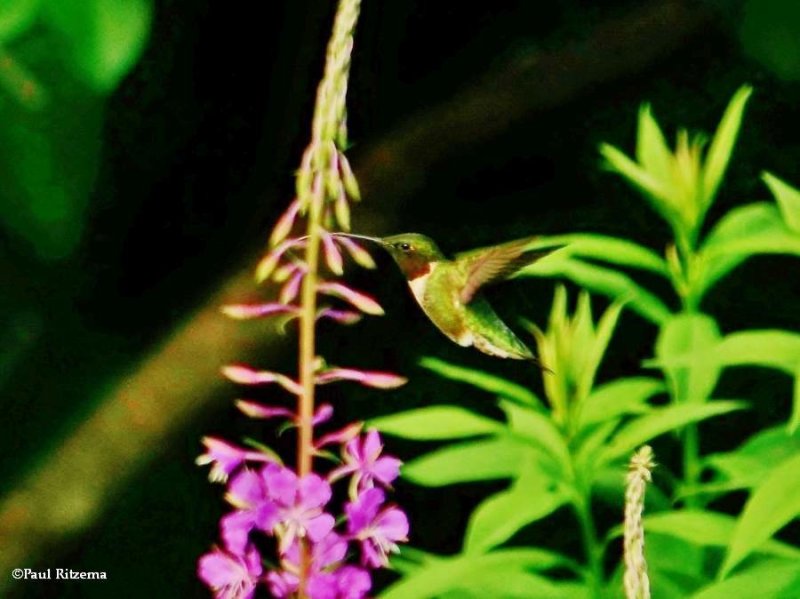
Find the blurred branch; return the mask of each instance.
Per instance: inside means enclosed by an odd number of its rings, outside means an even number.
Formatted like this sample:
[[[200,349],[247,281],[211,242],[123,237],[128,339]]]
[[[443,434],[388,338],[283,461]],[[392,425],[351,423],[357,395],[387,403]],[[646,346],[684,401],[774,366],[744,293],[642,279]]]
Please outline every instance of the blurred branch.
[[[0,504],[0,572],[31,565],[47,546],[92,526],[114,494],[163,447],[167,439],[180,431],[187,421],[199,414],[224,383],[218,368],[226,362],[241,360],[258,350],[264,363],[280,349],[280,342],[270,330],[254,324],[233,322],[220,315],[218,307],[225,303],[240,303],[255,292],[251,271],[253,261],[248,260],[243,272],[224,283],[222,289],[114,389],[83,424],[13,491],[5,496]],[[417,188],[432,165],[454,151],[479,144],[527,117],[566,102],[598,85],[638,72],[677,49],[709,23],[709,15],[694,3],[664,1],[634,8],[630,13],[600,24],[588,39],[563,48],[514,59],[494,75],[455,96],[452,100],[413,117],[384,139],[363,150],[356,168],[363,190],[381,198],[381,205],[372,211],[366,201],[359,220],[379,230],[390,226],[379,216]],[[11,581],[6,576],[0,580],[0,590]]]
[[[617,18],[599,23],[588,38],[570,43],[564,47],[546,51],[535,50],[525,55],[517,56],[445,103],[410,117],[380,142],[367,148],[358,161],[358,175],[365,197],[379,189],[381,202],[390,201],[388,206],[381,205],[381,211],[392,208],[392,200],[412,193],[424,184],[425,174],[435,163],[464,148],[476,147],[536,114],[561,105],[612,81],[640,72],[684,45],[693,37],[707,31],[712,15],[698,2],[669,0],[636,6]]]

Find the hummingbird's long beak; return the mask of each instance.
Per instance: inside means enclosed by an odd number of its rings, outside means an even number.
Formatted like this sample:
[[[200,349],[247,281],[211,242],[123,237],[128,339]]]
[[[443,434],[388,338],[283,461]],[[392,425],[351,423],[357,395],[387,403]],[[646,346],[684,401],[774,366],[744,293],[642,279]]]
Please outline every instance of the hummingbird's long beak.
[[[334,232],[330,234],[335,237],[337,236],[341,237],[345,237],[363,240],[372,242],[384,246],[386,245],[383,239],[376,237],[340,232]]]

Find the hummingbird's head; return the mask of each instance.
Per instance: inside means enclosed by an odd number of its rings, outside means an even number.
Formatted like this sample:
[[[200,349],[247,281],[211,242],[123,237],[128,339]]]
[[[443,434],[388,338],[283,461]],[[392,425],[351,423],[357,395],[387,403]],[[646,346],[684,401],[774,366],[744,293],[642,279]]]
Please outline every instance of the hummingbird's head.
[[[433,240],[426,236],[414,233],[406,233],[382,238],[381,243],[390,254],[409,281],[426,274],[430,271],[430,263],[440,261],[445,258],[441,251]]]

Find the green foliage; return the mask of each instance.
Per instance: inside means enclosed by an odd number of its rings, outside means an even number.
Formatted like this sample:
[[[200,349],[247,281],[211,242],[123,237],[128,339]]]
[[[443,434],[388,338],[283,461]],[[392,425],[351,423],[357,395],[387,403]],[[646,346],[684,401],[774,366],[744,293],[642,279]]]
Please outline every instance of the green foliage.
[[[0,200],[0,221],[10,233],[27,241],[41,260],[58,260],[69,256],[80,241],[85,219],[85,208],[95,180],[100,155],[104,97],[112,92],[140,57],[148,37],[152,8],[149,0],[9,0],[0,3],[0,52],[4,67],[0,79],[0,107],[5,117],[0,128],[0,172],[4,185]]]
[[[660,467],[659,488],[648,488],[648,514],[645,519],[646,551],[654,597],[738,598],[753,597],[772,599],[800,595],[800,548],[772,537],[800,514],[800,334],[782,330],[742,330],[723,335],[714,316],[700,309],[706,295],[739,264],[759,254],[800,255],[800,191],[769,173],[762,177],[776,200],[739,206],[722,215],[703,237],[705,217],[723,183],[751,89],[743,86],[732,98],[709,145],[680,131],[675,151],[670,149],[649,105],[641,107],[635,160],[609,144],[600,147],[609,167],[639,189],[652,208],[671,225],[673,238],[665,243],[663,258],[633,241],[582,232],[541,239],[543,243],[567,244],[565,248],[521,272],[520,276],[563,277],[584,288],[571,314],[565,288],[557,287],[546,331],[530,324],[542,362],[553,371],[543,373],[544,402],[516,383],[430,358],[423,359],[424,366],[445,378],[472,385],[496,397],[506,419],[502,422],[449,406],[416,410],[381,418],[373,423],[385,432],[406,438],[447,441],[478,435],[476,439],[447,444],[405,465],[404,475],[415,483],[433,487],[493,479],[509,480],[508,487],[484,499],[471,515],[460,554],[448,557],[427,555],[405,570],[405,577],[387,591],[387,597],[620,597],[622,571],[607,579],[602,565],[622,527],[599,534],[591,512],[594,500],[612,503],[622,513],[623,462],[641,445],[659,437],[680,447],[683,461],[680,478]],[[698,423],[746,408],[747,402],[717,399],[714,391],[725,368],[758,366],[777,370],[794,378],[793,409],[787,425],[769,428],[747,440],[731,439],[732,450],[702,456]],[[637,375],[603,382],[600,367],[623,307],[659,327],[646,366],[660,370],[662,378]],[[583,544],[582,559],[568,575],[549,576],[548,570],[560,557],[542,548],[510,548],[522,530],[535,535],[542,520],[564,507],[573,513]],[[746,490],[750,496],[739,516],[709,510],[709,503],[735,490]],[[540,568],[503,558],[509,551],[541,551],[552,560]],[[667,280],[675,295],[661,298],[637,279],[641,272]],[[587,290],[610,298],[612,303],[595,323]],[[425,413],[435,417],[423,425]]]

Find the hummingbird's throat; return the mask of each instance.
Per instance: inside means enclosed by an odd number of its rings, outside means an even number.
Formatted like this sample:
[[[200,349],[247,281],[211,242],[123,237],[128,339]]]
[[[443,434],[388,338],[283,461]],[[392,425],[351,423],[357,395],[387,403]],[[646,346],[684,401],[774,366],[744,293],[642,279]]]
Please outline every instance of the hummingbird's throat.
[[[412,262],[404,266],[404,270],[408,281],[412,281],[429,275],[431,271],[431,263],[427,262]]]

